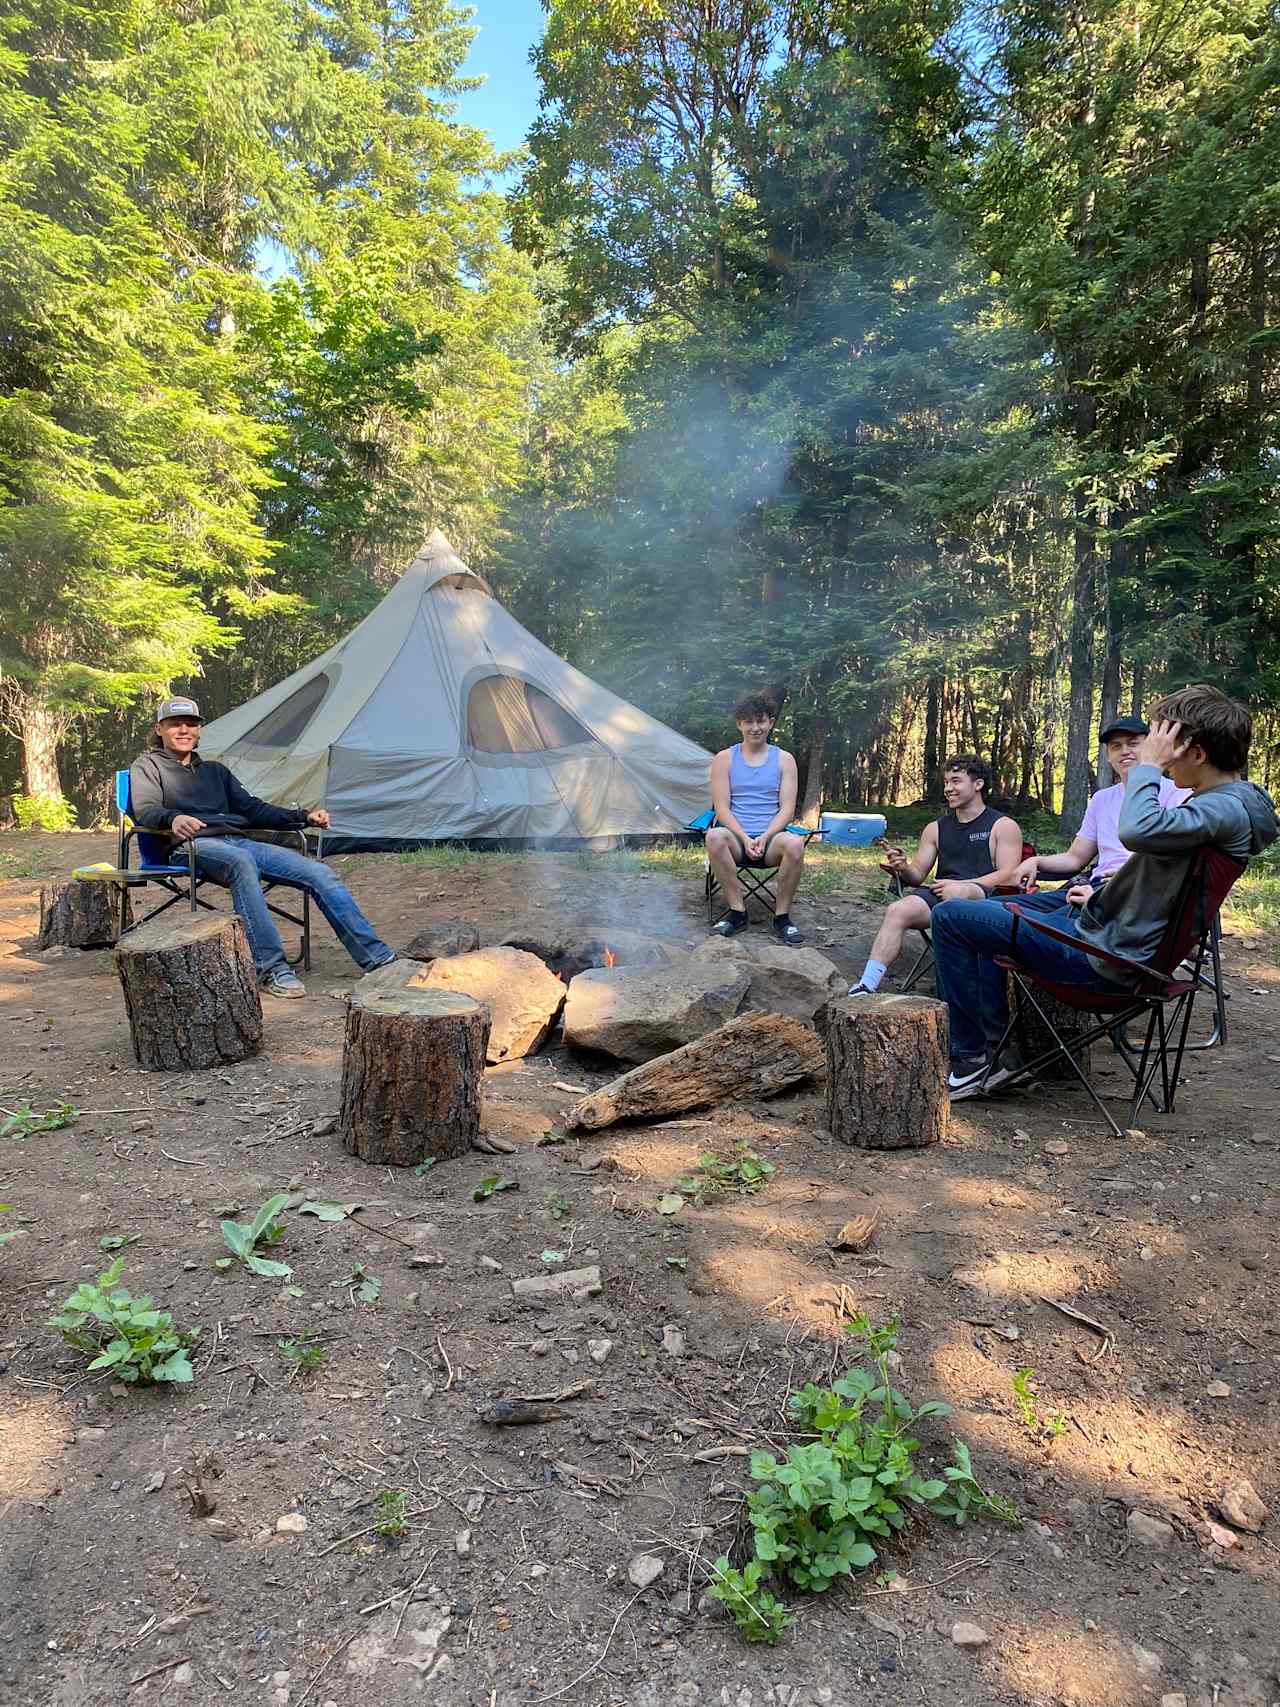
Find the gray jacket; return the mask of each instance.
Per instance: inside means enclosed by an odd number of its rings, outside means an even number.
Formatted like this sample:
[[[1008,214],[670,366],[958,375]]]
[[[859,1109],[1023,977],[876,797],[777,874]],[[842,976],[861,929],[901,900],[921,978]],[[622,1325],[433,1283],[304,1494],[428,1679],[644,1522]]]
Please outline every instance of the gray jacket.
[[[1163,773],[1153,765],[1137,764],[1128,773],[1119,822],[1119,838],[1133,855],[1092,897],[1081,912],[1077,929],[1080,938],[1108,951],[1147,963],[1155,956],[1196,850],[1211,843],[1232,857],[1245,862],[1275,840],[1280,827],[1271,798],[1256,784],[1242,780],[1225,783],[1191,796],[1179,806],[1162,807],[1158,796]],[[1104,977],[1116,974],[1105,962],[1095,961],[1097,969]]]

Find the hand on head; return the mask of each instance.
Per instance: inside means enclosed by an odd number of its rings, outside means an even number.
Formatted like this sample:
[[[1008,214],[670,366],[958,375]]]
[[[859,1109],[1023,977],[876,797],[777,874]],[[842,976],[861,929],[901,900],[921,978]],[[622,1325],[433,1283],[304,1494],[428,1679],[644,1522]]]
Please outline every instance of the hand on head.
[[[1185,755],[1191,744],[1190,740],[1182,738],[1182,727],[1181,723],[1159,720],[1153,723],[1138,752],[1137,763],[1153,765],[1163,770],[1171,763]]]

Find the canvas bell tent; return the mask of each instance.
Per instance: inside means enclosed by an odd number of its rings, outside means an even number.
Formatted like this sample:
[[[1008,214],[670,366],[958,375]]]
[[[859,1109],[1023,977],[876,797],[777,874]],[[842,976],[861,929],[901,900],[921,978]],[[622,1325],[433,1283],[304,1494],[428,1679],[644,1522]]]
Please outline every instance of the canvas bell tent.
[[[334,841],[384,847],[443,841],[558,844],[678,833],[708,805],[710,754],[595,683],[541,644],[507,612],[437,530],[386,598],[342,641],[294,675],[205,727],[201,755],[224,760],[253,793],[276,802],[329,810]]]

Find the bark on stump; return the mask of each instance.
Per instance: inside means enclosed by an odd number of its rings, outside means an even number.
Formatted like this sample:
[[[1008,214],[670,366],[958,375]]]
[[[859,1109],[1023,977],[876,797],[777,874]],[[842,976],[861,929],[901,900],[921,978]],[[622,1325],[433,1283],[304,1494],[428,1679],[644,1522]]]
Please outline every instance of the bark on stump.
[[[120,938],[114,958],[124,994],[136,1059],[145,1070],[199,1070],[238,1062],[260,1052],[263,1034],[262,1010],[256,973],[241,920],[233,914],[170,914],[147,922]]]
[[[40,894],[40,921],[38,947],[66,946],[81,949],[109,947],[115,943],[117,936],[113,883],[73,879],[42,887]]]
[[[566,1114],[564,1124],[568,1130],[597,1130],[625,1118],[653,1119],[728,1100],[755,1099],[777,1094],[796,1082],[822,1072],[825,1052],[816,1032],[796,1017],[770,1013],[753,1013],[735,1019],[672,1052],[644,1063],[576,1103]]]
[[[1030,1064],[1046,1051],[1056,1047],[1055,1039],[1030,1001],[1023,999],[1010,973],[1008,980],[1008,997],[1011,1014],[1018,1013],[1019,1024],[1014,1036],[1023,1060]],[[1046,991],[1036,988],[1034,997],[1066,1043],[1090,1029],[1095,1017],[1064,1005]],[[1078,1082],[1068,1062],[1060,1057],[1037,1068],[1036,1077],[1047,1082]],[[1091,1076],[1091,1046],[1075,1052],[1075,1058],[1086,1078]]]
[[[339,1126],[345,1149],[371,1163],[407,1166],[464,1155],[471,1148],[480,1131],[481,1091],[490,1027],[489,1008],[466,995],[437,988],[396,988],[374,981],[353,991],[344,1045]]]
[[[839,1142],[862,1148],[926,1147],[940,1141],[947,1131],[949,1107],[946,1085],[948,1070],[948,1029],[946,1004],[911,994],[834,999],[823,1011],[828,1060],[827,1125]]]

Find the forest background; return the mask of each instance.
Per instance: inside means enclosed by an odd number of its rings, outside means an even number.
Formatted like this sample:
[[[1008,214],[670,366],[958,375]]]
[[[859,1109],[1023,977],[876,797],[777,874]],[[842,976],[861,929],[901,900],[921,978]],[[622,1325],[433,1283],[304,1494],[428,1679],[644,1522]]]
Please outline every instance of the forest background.
[[[1091,783],[1110,780],[1095,745],[1098,717],[1141,706],[1167,684],[1206,679],[1250,700],[1258,721],[1252,775],[1271,785],[1280,773],[1279,463],[1280,29],[1264,0],[870,0],[546,0],[538,117],[515,159],[461,119],[471,14],[439,0],[18,0],[0,16],[0,790],[47,827],[105,816],[112,770],[139,749],[153,698],[171,686],[194,691],[211,717],[280,679],[355,625],[436,525],[540,638],[616,691],[713,748],[730,736],[727,709],[744,686],[773,685],[787,695],[780,736],[798,755],[805,806],[888,804],[936,794],[941,757],[959,747],[990,756],[1005,794],[1075,826]]]

